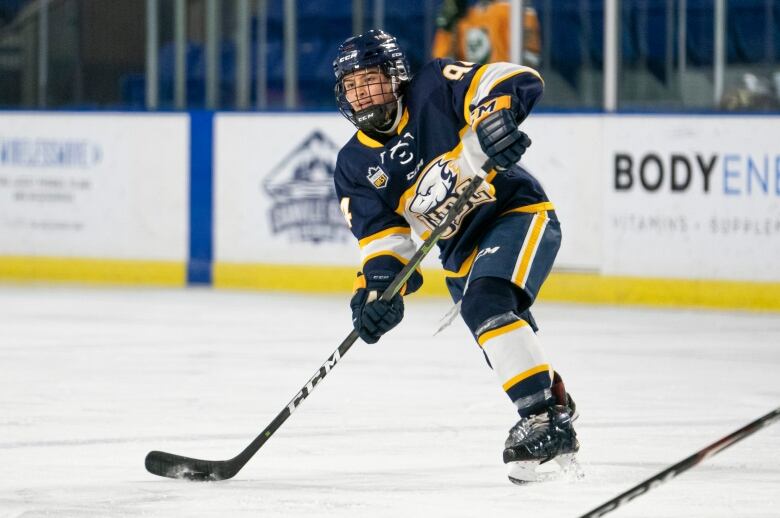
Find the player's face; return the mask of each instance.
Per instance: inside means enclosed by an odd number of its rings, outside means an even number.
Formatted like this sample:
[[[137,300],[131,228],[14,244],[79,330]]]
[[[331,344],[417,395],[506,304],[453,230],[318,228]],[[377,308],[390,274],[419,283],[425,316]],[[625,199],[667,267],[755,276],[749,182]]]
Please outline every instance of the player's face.
[[[345,92],[346,98],[356,112],[370,107],[376,105],[386,104],[396,99],[393,92],[392,84],[389,77],[384,74],[379,67],[373,67],[367,69],[359,70],[346,75],[342,80],[342,84]]]

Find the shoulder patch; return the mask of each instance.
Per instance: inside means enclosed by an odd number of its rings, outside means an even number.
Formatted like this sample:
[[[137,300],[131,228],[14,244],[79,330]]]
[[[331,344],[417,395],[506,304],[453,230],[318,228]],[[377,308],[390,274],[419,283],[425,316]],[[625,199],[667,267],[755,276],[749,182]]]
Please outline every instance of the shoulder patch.
[[[386,187],[389,179],[388,175],[383,171],[381,167],[377,166],[369,167],[367,178],[376,189],[381,189]]]

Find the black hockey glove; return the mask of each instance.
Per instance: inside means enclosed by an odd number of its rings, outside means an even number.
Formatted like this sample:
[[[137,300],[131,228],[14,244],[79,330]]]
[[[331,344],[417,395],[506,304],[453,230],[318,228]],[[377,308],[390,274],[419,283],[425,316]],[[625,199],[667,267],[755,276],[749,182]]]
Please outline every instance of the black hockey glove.
[[[352,311],[353,326],[358,332],[361,339],[370,344],[376,343],[382,335],[386,333],[398,324],[402,320],[404,312],[404,305],[402,296],[398,293],[388,302],[378,300],[382,293],[392,281],[394,276],[393,272],[371,272],[365,279],[365,287],[359,287],[352,297],[350,304]]]
[[[476,126],[476,131],[482,150],[493,162],[498,170],[506,170],[518,162],[526,150],[531,144],[531,140],[524,132],[520,131],[514,115],[510,109],[500,109],[482,119]]]

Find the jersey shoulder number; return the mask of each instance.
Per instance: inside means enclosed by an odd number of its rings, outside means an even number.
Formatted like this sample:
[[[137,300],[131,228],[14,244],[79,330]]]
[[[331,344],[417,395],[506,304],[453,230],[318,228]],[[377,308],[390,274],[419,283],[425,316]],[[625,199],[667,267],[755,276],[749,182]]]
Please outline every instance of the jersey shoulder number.
[[[460,80],[473,70],[476,64],[474,63],[463,61],[459,61],[447,64],[442,69],[442,74],[447,80],[458,81]]]

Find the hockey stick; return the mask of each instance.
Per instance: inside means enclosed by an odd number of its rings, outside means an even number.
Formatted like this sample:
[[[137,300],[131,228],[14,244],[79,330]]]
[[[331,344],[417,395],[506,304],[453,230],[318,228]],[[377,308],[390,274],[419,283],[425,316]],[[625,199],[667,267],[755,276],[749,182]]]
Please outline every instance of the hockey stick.
[[[637,497],[662,484],[674,478],[685,471],[695,466],[707,458],[716,454],[780,418],[780,408],[777,408],[727,436],[700,450],[694,454],[624,492],[600,506],[581,516],[580,518],[595,518],[600,517],[614,510]]]
[[[196,481],[212,481],[230,479],[240,470],[281,426],[353,345],[358,337],[357,331],[353,330],[304,386],[273,420],[240,454],[230,460],[213,461],[196,459],[158,451],[152,451],[146,456],[145,463],[146,469],[152,474],[172,478],[183,478]],[[379,300],[389,301],[396,295],[448,227],[453,223],[492,169],[492,161],[487,160],[473,179],[468,182],[441,222],[424,242],[383,293]]]

